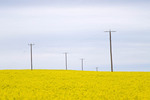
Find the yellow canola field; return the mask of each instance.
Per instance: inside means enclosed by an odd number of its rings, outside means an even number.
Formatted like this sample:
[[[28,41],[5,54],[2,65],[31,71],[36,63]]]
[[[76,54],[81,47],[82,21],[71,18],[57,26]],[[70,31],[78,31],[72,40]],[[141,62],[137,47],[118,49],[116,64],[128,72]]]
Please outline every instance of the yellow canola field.
[[[150,72],[104,72],[84,71],[75,71],[53,70],[32,70],[34,71],[26,70],[0,70],[0,100],[150,100]]]

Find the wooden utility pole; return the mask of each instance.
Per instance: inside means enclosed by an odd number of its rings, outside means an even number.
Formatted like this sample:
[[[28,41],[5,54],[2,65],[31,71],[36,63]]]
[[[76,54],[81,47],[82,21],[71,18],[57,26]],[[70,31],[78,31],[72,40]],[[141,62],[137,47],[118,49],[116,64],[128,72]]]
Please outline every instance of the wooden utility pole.
[[[81,62],[81,66],[83,72],[84,59],[82,57]]]
[[[65,61],[66,71],[68,68],[68,60],[67,62],[68,58],[67,57],[68,53],[67,52],[63,53],[65,54]]]
[[[96,67],[96,71],[98,71],[98,67]]]
[[[33,70],[33,65],[32,52],[32,46],[35,44],[29,44],[30,48],[31,61],[31,70]]]
[[[110,53],[111,65],[111,72],[113,72],[113,64],[112,51],[112,44],[111,40],[112,42],[111,37],[111,32],[115,32],[117,31],[113,31],[109,30],[110,31],[103,31],[105,32],[109,32],[110,44]]]

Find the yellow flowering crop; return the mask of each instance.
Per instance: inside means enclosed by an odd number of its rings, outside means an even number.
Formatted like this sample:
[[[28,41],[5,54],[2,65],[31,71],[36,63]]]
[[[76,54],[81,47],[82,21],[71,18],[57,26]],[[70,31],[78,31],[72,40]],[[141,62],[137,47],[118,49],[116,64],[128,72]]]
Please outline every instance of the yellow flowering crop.
[[[26,70],[0,70],[0,100],[150,100],[150,72],[104,72],[84,71],[75,71],[53,70],[32,70],[34,71]]]

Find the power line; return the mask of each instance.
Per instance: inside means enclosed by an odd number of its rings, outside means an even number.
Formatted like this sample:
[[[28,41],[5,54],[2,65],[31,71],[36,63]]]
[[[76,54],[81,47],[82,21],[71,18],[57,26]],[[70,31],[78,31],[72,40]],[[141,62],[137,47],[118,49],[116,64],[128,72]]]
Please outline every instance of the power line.
[[[111,72],[113,72],[113,64],[112,51],[112,44],[111,40],[112,42],[111,37],[111,32],[115,32],[117,31],[113,31],[109,30],[110,31],[103,31],[105,32],[109,32],[110,44],[110,53],[111,65]]]

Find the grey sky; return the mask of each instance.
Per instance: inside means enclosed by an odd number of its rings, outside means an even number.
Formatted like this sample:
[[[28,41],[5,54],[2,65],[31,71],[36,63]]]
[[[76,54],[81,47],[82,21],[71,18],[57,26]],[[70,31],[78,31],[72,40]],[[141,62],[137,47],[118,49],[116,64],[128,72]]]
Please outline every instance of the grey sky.
[[[62,5],[66,5],[68,6],[72,5],[70,6],[75,5],[80,6],[80,5],[84,6],[82,5],[90,5],[88,6],[93,5],[98,5],[105,4],[109,5],[116,4],[137,4],[137,3],[141,4],[145,4],[150,2],[149,0],[142,0],[144,1],[138,0],[41,0],[43,1],[39,0],[0,0],[2,6],[3,5],[7,5],[5,6],[10,5],[8,6],[13,5],[17,6],[24,5],[49,5],[53,6],[53,5],[55,6],[60,5],[58,6]]]
[[[75,69],[80,70],[80,58],[85,58],[85,70],[95,70],[95,67],[100,67],[100,69],[105,71],[110,70],[109,45],[109,38],[108,33],[103,32],[110,29],[118,31],[112,34],[113,46],[113,52],[114,64],[116,71],[150,71],[150,52],[149,54],[150,48],[150,15],[149,6],[150,2],[147,0],[139,1],[141,0],[128,0],[124,1],[116,0],[110,2],[109,0],[105,1],[99,0],[78,0],[74,1],[66,0],[48,0],[41,1],[33,0],[6,0],[4,1],[0,0],[0,41],[1,48],[0,55],[1,55],[0,62],[0,69],[25,69],[30,68],[29,49],[28,43],[35,43],[34,50],[34,64],[35,68],[46,69],[64,69],[64,57],[63,52],[69,52],[69,69]]]

